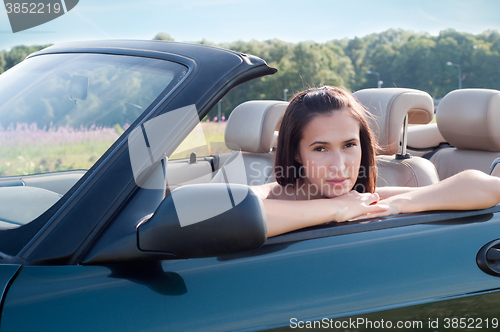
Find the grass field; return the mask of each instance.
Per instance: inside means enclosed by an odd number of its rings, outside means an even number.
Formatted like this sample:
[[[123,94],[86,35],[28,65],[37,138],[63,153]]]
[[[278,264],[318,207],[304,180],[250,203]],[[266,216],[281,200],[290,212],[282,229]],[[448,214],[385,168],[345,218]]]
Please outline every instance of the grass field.
[[[190,152],[196,152],[198,157],[219,154],[225,153],[230,151],[226,146],[224,142],[224,134],[226,122],[201,122],[186,138],[171,156],[169,159],[173,160],[178,159],[189,158]]]
[[[118,125],[113,128],[93,126],[89,128],[53,127],[39,129],[35,124],[25,124],[20,123],[4,128],[0,127],[0,176],[24,175],[75,169],[89,169],[113,143],[124,130]],[[225,123],[203,122],[201,124],[206,140],[209,144],[207,151],[213,154],[222,153],[228,151],[223,144]],[[190,157],[188,152],[185,157]]]

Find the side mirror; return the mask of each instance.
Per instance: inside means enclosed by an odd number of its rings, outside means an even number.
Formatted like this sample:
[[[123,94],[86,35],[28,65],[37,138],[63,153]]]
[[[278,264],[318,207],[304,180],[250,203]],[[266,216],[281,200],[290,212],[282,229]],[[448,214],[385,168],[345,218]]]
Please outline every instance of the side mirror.
[[[248,186],[236,184],[216,183],[187,185],[175,190],[165,198],[152,217],[137,227],[137,238],[139,251],[171,254],[178,258],[210,257],[246,251],[258,248],[267,240],[267,226],[264,208],[261,198]]]

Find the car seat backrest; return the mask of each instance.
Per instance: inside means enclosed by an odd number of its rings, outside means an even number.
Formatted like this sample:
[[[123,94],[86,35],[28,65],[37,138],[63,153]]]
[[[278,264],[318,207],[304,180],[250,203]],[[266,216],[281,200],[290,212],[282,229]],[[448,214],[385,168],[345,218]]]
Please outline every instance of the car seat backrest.
[[[436,121],[440,132],[446,141],[454,147],[440,150],[432,156],[431,161],[435,164],[441,179],[449,177],[467,169],[476,169],[487,173],[493,161],[500,156],[500,91],[487,89],[460,89],[448,93],[440,102],[436,115]]]
[[[401,130],[405,123],[406,116],[409,124],[427,124],[432,120],[434,112],[433,100],[429,94],[420,90],[397,88],[385,88],[383,89],[371,89],[359,90],[353,94],[358,100],[362,104],[366,107],[373,117],[368,119],[380,148],[377,158],[377,186],[404,186],[408,187],[423,186],[439,182],[437,171],[432,163],[419,157],[405,157],[406,141],[402,139]],[[399,152],[400,145],[402,154],[393,156]]]
[[[428,124],[422,125],[409,126],[408,129],[407,150],[413,155],[419,156],[423,156],[434,151],[442,146],[449,145],[440,133],[436,121]]]
[[[281,101],[261,100],[263,101],[252,101],[246,102],[236,107],[231,114],[226,125],[225,134],[225,142],[227,147],[233,151],[232,155],[230,156],[220,170],[214,177],[211,182],[224,182],[257,185],[268,183],[274,181],[274,151],[270,151],[276,141],[276,129],[289,103]]]
[[[240,150],[245,152],[260,153],[269,153],[272,144],[276,127],[280,120],[288,104],[288,102],[263,100],[246,102],[236,107],[230,115],[225,130],[225,142],[227,147],[232,150]]]

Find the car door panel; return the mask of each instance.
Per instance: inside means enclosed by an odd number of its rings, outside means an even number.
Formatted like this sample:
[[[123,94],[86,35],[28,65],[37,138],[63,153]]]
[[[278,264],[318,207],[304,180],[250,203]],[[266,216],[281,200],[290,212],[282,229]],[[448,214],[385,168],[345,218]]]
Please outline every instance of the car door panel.
[[[423,224],[321,238],[291,243],[268,245],[248,253],[212,258],[164,261],[161,265],[124,263],[107,267],[95,266],[26,266],[12,285],[4,304],[2,327],[9,330],[19,325],[25,312],[36,312],[37,330],[55,330],[63,325],[69,330],[87,330],[95,327],[96,322],[103,321],[123,330],[185,330],[214,331],[250,328],[264,329],[288,325],[291,318],[304,319],[346,317],[358,314],[410,306],[500,288],[500,279],[482,272],[476,265],[476,255],[479,249],[500,234],[500,218],[492,214],[455,222]]]
[[[20,177],[26,186],[30,186],[39,187],[45,189],[50,190],[63,195],[86,173],[86,170],[72,170],[68,171],[40,174]]]
[[[190,163],[189,160],[184,159],[178,160],[168,160],[167,165],[166,173],[167,175],[167,182],[168,186],[176,186],[188,184],[201,183],[209,183],[213,176],[213,169],[211,160],[211,157],[205,157],[205,159],[199,157],[195,163]]]

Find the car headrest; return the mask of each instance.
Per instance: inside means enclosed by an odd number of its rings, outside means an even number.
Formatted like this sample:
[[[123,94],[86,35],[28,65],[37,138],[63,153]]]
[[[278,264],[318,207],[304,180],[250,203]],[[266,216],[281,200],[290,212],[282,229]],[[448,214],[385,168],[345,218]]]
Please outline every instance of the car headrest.
[[[408,114],[408,124],[427,124],[433,119],[434,113],[434,105],[432,97],[427,93],[419,90],[400,88],[375,88],[360,90],[353,94],[360,103],[366,107],[373,117],[367,119],[374,133],[380,147],[379,154],[386,155],[392,155],[397,153],[400,145],[400,138],[405,116]]]
[[[462,89],[452,91],[445,96],[439,104],[436,116],[436,120],[439,130],[446,141],[458,149],[467,149],[500,152],[500,91],[487,89]]]
[[[232,150],[238,150],[257,153],[266,153],[270,151],[272,144],[275,130],[289,103],[282,101],[277,101],[261,100],[259,101],[248,101],[236,107],[230,115],[225,130],[225,141],[228,148]]]

